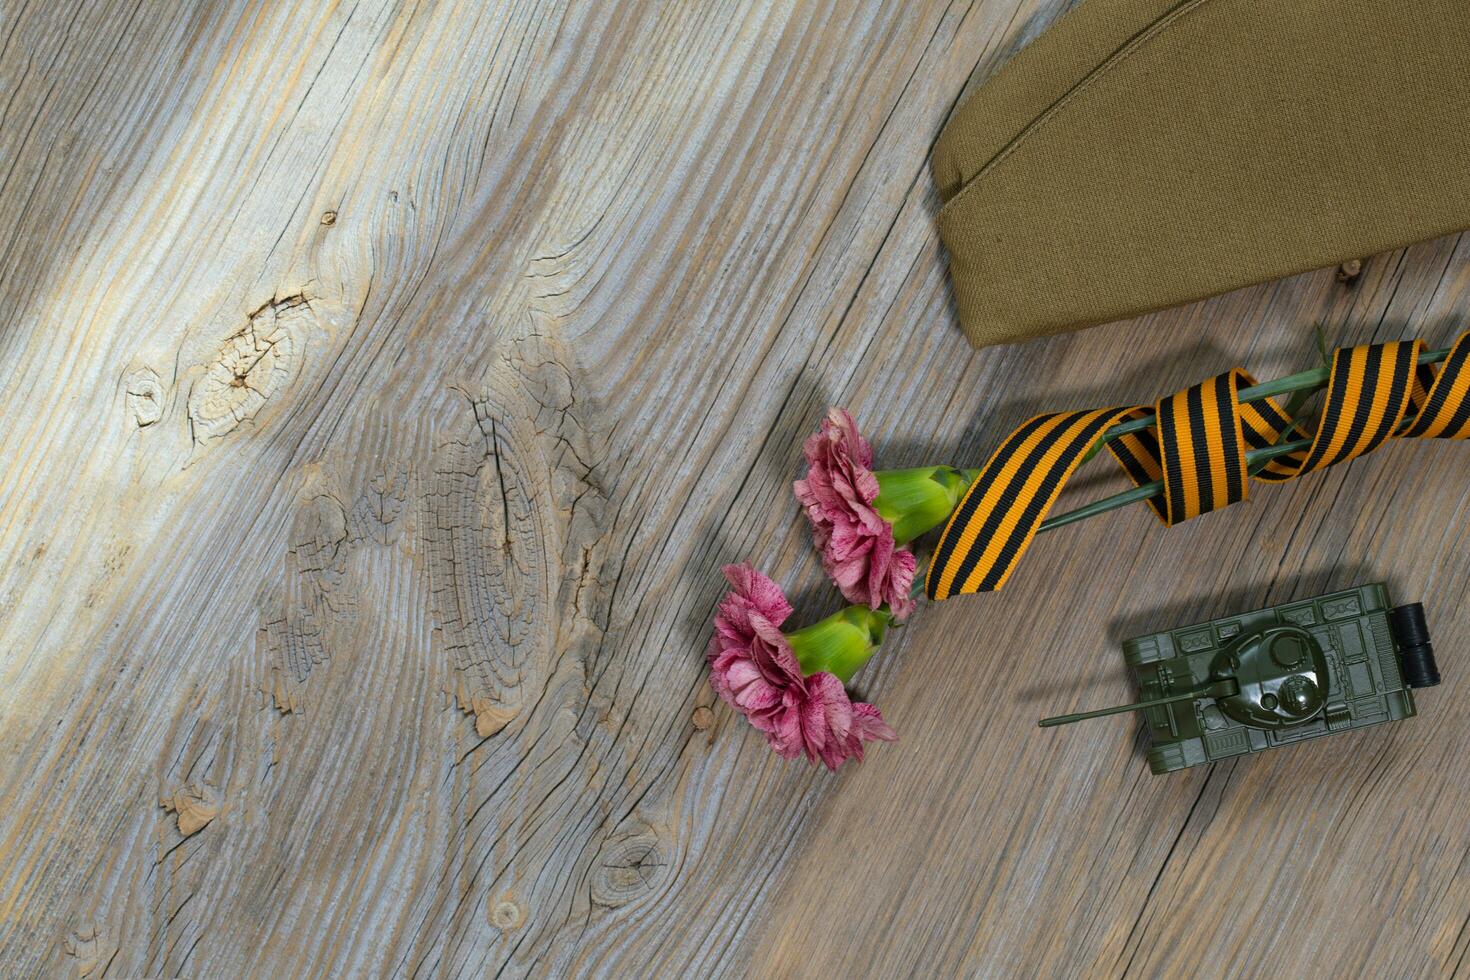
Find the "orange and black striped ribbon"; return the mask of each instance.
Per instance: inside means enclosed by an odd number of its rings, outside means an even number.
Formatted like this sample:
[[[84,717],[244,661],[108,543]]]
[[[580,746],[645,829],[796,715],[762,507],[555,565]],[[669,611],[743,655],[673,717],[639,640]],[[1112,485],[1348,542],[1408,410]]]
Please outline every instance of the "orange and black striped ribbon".
[[[956,594],[997,590],[1005,583],[1069,478],[1102,432],[1124,420],[1153,417],[1153,427],[1109,441],[1108,448],[1136,486],[1161,480],[1164,490],[1147,502],[1167,526],[1248,498],[1250,477],[1266,482],[1282,482],[1371,452],[1392,437],[1470,439],[1470,332],[1460,337],[1440,367],[1417,365],[1424,343],[1411,341],[1337,349],[1332,358],[1320,423],[1307,448],[1273,459],[1254,474],[1247,473],[1247,452],[1287,441],[1307,440],[1309,436],[1274,399],[1240,403],[1239,391],[1256,383],[1247,372],[1236,369],[1158,401],[1154,406],[1051,413],[1034,417],[1015,430],[988,461],[949,520],[930,564],[925,585],[930,599],[940,600]]]

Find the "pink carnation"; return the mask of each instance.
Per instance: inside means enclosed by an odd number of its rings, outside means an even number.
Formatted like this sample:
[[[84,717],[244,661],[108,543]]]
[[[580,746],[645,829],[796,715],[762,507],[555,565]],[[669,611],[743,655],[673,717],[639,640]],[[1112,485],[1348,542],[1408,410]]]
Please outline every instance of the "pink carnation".
[[[715,619],[715,634],[706,653],[711,669],[711,685],[720,697],[766,735],[769,744],[782,757],[792,759],[804,753],[810,761],[820,761],[834,770],[848,758],[862,759],[864,740],[894,740],[896,736],[873,705],[851,702],[840,680],[828,672],[805,677],[786,637],[778,629],[792,610],[778,585],[748,564],[724,566],[723,572],[733,588],[720,603]]]
[[[917,559],[909,549],[896,547],[892,527],[872,506],[879,493],[879,484],[871,469],[873,461],[871,447],[858,431],[848,411],[832,407],[817,433],[809,437],[802,448],[808,464],[807,478],[796,481],[793,488],[813,528],[813,535],[825,568],[846,599],[875,608],[886,603],[897,620],[905,619],[915,606],[910,594]]]

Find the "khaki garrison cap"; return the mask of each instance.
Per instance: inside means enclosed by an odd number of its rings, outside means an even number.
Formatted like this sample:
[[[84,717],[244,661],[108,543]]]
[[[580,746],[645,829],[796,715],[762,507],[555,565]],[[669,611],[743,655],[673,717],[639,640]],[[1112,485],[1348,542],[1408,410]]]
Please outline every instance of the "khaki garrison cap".
[[[947,248],[962,328],[975,346],[1015,341],[1141,314],[1271,279],[1335,264],[1470,227],[1470,0],[1084,0],[977,89],[943,129],[931,162],[942,202],[938,227]]]

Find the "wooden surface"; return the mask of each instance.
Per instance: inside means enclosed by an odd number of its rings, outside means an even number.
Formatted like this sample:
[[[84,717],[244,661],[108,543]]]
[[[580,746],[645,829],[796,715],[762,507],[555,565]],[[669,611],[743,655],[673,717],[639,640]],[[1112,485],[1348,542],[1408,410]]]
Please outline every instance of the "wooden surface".
[[[801,442],[830,402],[855,411],[885,466],[975,462],[1030,411],[1147,400],[1240,363],[1264,378],[1313,364],[1313,322],[1343,343],[1417,335],[1439,345],[1461,331],[1470,297],[1470,244],[1452,238],[1369,259],[1352,284],[1326,270],[1080,335],[972,353],[954,328],[925,158],[955,101],[1059,13],[1062,2],[424,2],[215,3],[0,0],[0,933],[0,974],[116,976],[859,975],[1415,975],[1463,970],[1470,940],[1470,711],[1465,704],[1470,447],[1403,444],[1168,532],[1141,507],[1042,537],[1003,592],[923,609],[857,681],[902,736],[836,776],[779,760],[709,692],[702,656],[724,562],[753,557],[796,597],[799,622],[834,609],[790,494]],[[1124,635],[1380,577],[1427,605],[1447,680],[1408,722],[1161,779],[1148,776],[1133,721],[1038,733],[1037,716],[1127,699],[1117,643]],[[1064,506],[1117,485],[1102,465],[1081,475]]]

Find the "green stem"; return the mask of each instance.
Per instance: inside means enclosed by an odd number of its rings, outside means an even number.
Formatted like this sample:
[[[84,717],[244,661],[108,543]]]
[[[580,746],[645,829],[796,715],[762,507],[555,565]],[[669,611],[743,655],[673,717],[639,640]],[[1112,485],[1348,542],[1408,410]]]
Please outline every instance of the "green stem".
[[[1060,515],[1049,518],[1040,525],[1038,532],[1057,528],[1158,495],[1164,488],[1163,481],[1153,481],[1099,500]],[[1248,472],[1255,475],[1272,459],[1311,447],[1311,439],[1288,442],[1250,451],[1246,455]]]

